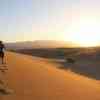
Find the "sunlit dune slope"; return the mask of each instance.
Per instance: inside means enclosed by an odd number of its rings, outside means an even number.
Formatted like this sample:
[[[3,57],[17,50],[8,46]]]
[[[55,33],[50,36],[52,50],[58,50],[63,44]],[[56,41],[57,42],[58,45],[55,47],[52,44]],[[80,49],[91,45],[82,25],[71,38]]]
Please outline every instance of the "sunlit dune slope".
[[[7,64],[9,69],[6,75],[5,76],[8,81],[8,87],[14,90],[14,93],[6,96],[2,95],[0,95],[0,100],[100,100],[100,85],[97,81],[80,76],[73,73],[69,71],[64,71],[56,68],[58,65],[52,63],[47,60],[41,58],[37,58],[29,56],[7,52],[6,54]]]

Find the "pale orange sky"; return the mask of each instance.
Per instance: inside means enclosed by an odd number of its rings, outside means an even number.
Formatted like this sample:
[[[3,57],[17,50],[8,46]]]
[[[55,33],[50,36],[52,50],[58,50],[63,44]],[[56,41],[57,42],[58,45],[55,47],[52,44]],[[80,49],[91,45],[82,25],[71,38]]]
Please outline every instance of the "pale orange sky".
[[[100,1],[98,0],[27,0],[4,0],[0,1],[0,39],[6,41],[24,41],[43,40],[59,40],[70,41],[81,44],[81,45],[95,45],[99,44],[100,40],[100,27],[99,29],[100,23],[100,9],[99,4],[100,6]]]

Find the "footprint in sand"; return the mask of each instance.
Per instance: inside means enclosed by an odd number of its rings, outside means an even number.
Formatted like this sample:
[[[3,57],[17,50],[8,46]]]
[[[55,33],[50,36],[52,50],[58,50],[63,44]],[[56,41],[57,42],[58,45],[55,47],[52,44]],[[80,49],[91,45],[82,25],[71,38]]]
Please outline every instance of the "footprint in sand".
[[[10,89],[0,89],[0,95],[9,95],[14,93],[14,91]]]

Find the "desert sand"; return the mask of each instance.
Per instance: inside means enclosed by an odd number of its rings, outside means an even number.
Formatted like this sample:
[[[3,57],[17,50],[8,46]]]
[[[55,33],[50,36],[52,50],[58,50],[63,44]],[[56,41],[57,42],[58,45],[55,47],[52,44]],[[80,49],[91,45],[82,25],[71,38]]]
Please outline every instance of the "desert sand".
[[[48,61],[50,60],[40,58],[38,57],[34,57],[20,54],[8,52],[7,51],[6,56],[7,66],[9,70],[4,74],[0,72],[1,78],[5,80],[5,83],[9,84],[6,86],[11,89],[13,91],[11,94],[7,95],[0,94],[0,100],[100,100],[100,82],[96,80],[81,76],[81,75],[73,73],[74,72],[62,70],[56,67],[60,65],[55,63]]]

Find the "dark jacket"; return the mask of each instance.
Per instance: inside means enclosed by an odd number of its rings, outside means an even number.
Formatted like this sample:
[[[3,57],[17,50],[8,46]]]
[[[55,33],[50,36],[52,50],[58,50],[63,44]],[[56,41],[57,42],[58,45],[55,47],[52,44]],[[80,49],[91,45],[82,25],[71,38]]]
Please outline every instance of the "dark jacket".
[[[0,44],[0,52],[4,52],[3,51],[5,47],[4,44]]]

